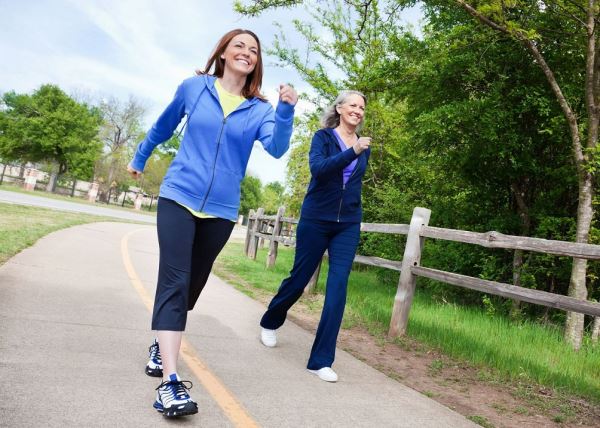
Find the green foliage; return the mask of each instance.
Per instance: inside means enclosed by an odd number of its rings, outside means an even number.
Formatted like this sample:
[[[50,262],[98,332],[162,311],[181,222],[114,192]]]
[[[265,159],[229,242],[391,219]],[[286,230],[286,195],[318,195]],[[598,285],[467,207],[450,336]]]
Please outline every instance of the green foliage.
[[[276,214],[279,207],[283,205],[284,199],[284,194],[285,188],[280,182],[276,181],[265,185],[262,190],[262,205],[265,209],[265,213],[270,215],[272,214]]]
[[[83,179],[91,179],[94,163],[101,153],[101,144],[98,140],[97,135],[100,122],[100,115],[97,109],[77,102],[64,93],[59,87],[47,84],[43,85],[32,94],[18,94],[13,91],[5,93],[2,97],[2,109],[0,109],[0,157],[8,161],[35,162],[48,161],[59,165],[59,175],[69,171],[71,176]]]
[[[247,216],[251,208],[256,210],[256,209],[262,205],[262,185],[259,178],[247,175],[243,179],[241,183],[241,196],[239,213],[242,215]]]
[[[263,0],[251,2],[254,4],[246,5],[239,0],[235,0],[233,5],[236,12],[247,15],[252,16],[256,16],[265,10],[270,8],[285,7],[292,7],[298,4],[302,4],[302,0]]]
[[[143,175],[143,182],[140,184],[145,192],[154,195],[158,195],[161,184],[167,170],[171,163],[173,158],[171,156],[158,153],[150,157],[147,162]]]
[[[308,178],[307,152],[320,110],[343,88],[359,89],[367,95],[366,122],[362,134],[373,138],[371,160],[363,188],[364,222],[408,223],[414,206],[432,209],[431,225],[473,231],[490,231],[571,241],[575,236],[578,196],[577,171],[573,161],[571,138],[563,113],[543,73],[519,40],[526,38],[537,42],[577,117],[586,117],[584,101],[585,34],[576,19],[564,19],[564,11],[578,17],[581,11],[573,4],[563,1],[553,3],[478,1],[473,3],[476,9],[510,29],[506,34],[481,25],[454,2],[432,0],[421,4],[428,22],[419,38],[398,24],[396,8],[412,2],[392,1],[373,1],[366,4],[344,1],[302,2],[312,13],[312,23],[293,23],[307,43],[306,53],[288,44],[283,28],[270,51],[286,66],[293,66],[313,89],[316,112],[299,122],[300,129],[288,165],[288,207],[294,214],[300,205]],[[422,262],[426,266],[512,284],[515,272],[523,286],[567,295],[570,269],[570,259],[525,253],[522,266],[513,272],[513,252],[491,251],[471,245],[427,240]],[[482,294],[430,281],[419,281],[437,301],[485,306],[490,312],[507,313],[512,305],[504,299],[490,296],[482,303]],[[385,235],[363,234],[359,253],[400,260],[405,238]],[[524,314],[552,322],[561,322],[564,313],[525,304]],[[589,264],[588,285],[590,296],[598,296],[598,266]],[[254,13],[269,7],[278,7],[279,2],[248,2]],[[595,150],[588,150],[588,170],[595,171],[598,157]],[[388,284],[395,282],[395,274],[378,270],[379,279]],[[592,226],[591,241],[598,238],[597,228]]]
[[[141,126],[142,119],[145,113],[145,108],[138,100],[131,96],[126,102],[113,97],[103,101],[100,106],[103,120],[99,136],[104,144],[104,156],[98,160],[95,170],[95,178],[100,184],[100,200],[105,201],[111,189],[115,188],[125,190],[131,185],[140,185],[129,176],[126,170],[127,164],[133,156],[136,146],[144,137]],[[179,146],[170,139],[163,153],[169,156],[173,155],[172,147]]]
[[[289,155],[289,159],[286,168],[286,185],[288,192],[285,196],[284,200],[286,208],[286,215],[299,217],[301,205],[310,180],[309,157],[309,153],[312,136],[318,128],[318,117],[315,113],[304,117],[297,121]]]

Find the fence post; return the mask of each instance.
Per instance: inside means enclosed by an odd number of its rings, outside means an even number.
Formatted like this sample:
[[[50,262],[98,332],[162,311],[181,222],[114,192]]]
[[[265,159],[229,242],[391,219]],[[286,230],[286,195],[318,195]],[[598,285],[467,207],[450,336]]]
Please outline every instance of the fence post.
[[[2,172],[0,176],[0,184],[4,183],[3,182],[4,177],[7,166],[6,162],[5,164],[4,162]]]
[[[600,317],[596,316],[593,323],[591,339],[593,344],[598,344],[598,340],[600,336]]]
[[[140,193],[138,193],[135,198],[134,203],[134,209],[139,211],[140,210],[141,210],[143,199],[143,195]]]
[[[416,283],[416,276],[411,273],[411,266],[419,266],[424,238],[420,238],[420,232],[423,226],[427,226],[430,218],[431,212],[428,208],[415,207],[410,224],[403,258],[402,262],[401,273],[395,298],[388,336],[392,338],[405,334]]]
[[[90,202],[94,202],[95,204],[98,193],[99,187],[99,183],[93,181],[88,191],[88,201]]]
[[[259,233],[268,234],[270,225],[269,224],[268,220],[262,221],[259,226],[258,231]],[[264,238],[261,237],[259,240],[258,248],[264,248]]]
[[[256,234],[261,228],[262,221],[261,218],[264,213],[264,209],[259,207],[256,213],[256,218],[253,224],[252,230],[252,234],[249,246],[248,257],[254,260],[256,259],[257,252],[258,248],[259,238]]]
[[[246,237],[244,247],[244,253],[248,258],[249,256],[249,247],[251,239],[252,229],[254,220],[252,218],[255,214],[255,213],[254,209],[251,209],[248,214],[247,229]]]
[[[281,234],[282,224],[283,224],[281,220],[285,212],[285,207],[281,206],[278,210],[272,232],[272,237],[270,241],[269,250],[266,265],[267,269],[268,268],[274,267],[277,256],[278,248],[278,243],[276,240]]]
[[[311,277],[307,285],[304,290],[305,295],[306,294],[311,294],[315,292],[316,287],[320,273],[323,258],[321,258],[315,271]]]

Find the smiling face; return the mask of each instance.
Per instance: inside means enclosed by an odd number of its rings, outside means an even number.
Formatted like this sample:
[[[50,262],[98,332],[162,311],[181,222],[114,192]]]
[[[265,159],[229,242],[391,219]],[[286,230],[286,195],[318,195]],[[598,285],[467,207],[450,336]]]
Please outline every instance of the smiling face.
[[[354,128],[361,124],[364,116],[365,108],[365,102],[362,96],[355,94],[350,94],[342,103],[337,105],[336,109],[340,117],[340,123]]]
[[[230,41],[220,58],[224,60],[224,74],[231,73],[247,76],[254,70],[259,59],[260,52],[257,41],[250,34],[239,34]]]

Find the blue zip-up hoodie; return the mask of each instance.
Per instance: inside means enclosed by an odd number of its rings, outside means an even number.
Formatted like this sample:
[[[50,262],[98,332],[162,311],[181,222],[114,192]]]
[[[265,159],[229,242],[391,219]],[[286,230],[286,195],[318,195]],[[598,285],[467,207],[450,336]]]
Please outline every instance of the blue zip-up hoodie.
[[[311,174],[311,180],[301,208],[301,218],[340,222],[360,222],[362,218],[362,205],[361,201],[362,179],[365,173],[371,149],[364,150],[358,157],[353,148],[342,150],[331,127],[318,130],[313,137],[309,154],[309,162]],[[355,158],[358,162],[347,183],[343,185],[343,169],[351,163]]]
[[[294,106],[280,101],[275,112],[269,103],[254,97],[246,100],[233,112],[225,118],[214,84],[216,77],[207,75],[200,75],[184,80],[178,88],[172,101],[149,131],[146,137],[138,146],[131,165],[135,170],[142,171],[154,148],[170,138],[183,117],[193,111],[188,119],[187,128],[178,151],[165,176],[158,196],[173,200],[194,210],[225,219],[237,220],[240,198],[240,187],[254,143],[258,139],[269,154],[279,159],[288,149],[293,126]]]

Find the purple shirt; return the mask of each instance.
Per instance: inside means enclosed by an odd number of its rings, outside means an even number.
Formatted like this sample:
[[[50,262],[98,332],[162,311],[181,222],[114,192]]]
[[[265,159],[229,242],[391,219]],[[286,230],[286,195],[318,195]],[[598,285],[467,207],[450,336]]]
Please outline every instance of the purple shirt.
[[[347,183],[355,168],[357,163],[357,159],[355,159],[347,166],[343,169],[343,182],[344,186]],[[338,133],[335,129],[332,129],[334,134],[336,137],[339,145],[342,151],[349,150],[353,150],[353,148],[347,148],[344,142]]]

